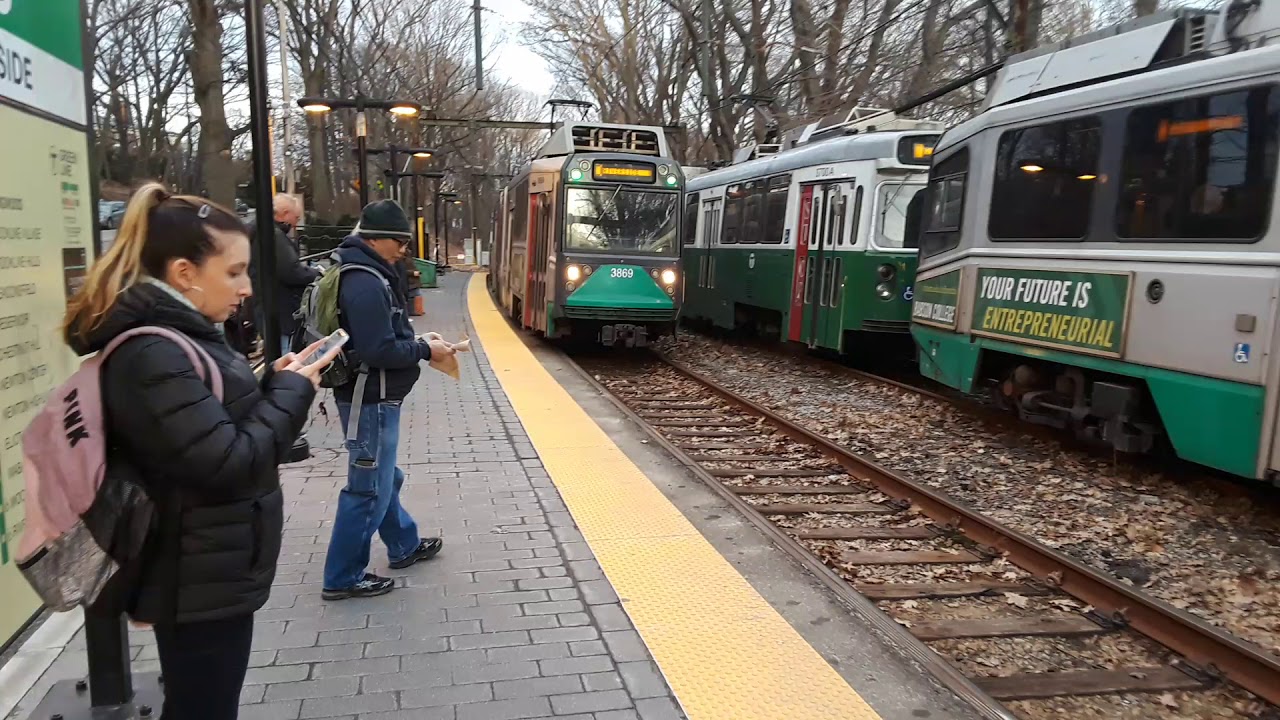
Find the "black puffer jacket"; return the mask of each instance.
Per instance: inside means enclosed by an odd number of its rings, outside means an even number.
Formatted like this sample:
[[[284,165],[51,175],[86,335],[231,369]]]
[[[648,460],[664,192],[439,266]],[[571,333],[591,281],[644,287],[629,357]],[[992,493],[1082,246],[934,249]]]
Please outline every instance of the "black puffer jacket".
[[[294,373],[271,374],[259,384],[246,360],[227,345],[215,325],[160,287],[143,283],[123,293],[105,322],[85,341],[71,343],[80,355],[98,351],[122,331],[145,324],[176,328],[200,344],[218,364],[224,382],[224,400],[219,403],[178,344],[157,336],[142,336],[125,341],[108,359],[103,369],[103,398],[109,430],[108,471],[138,476],[157,505],[157,518],[148,547],[148,556],[127,609],[136,620],[152,623],[187,622],[225,618],[254,612],[266,602],[275,575],[283,527],[283,502],[277,468],[301,430],[316,392],[308,379]]]

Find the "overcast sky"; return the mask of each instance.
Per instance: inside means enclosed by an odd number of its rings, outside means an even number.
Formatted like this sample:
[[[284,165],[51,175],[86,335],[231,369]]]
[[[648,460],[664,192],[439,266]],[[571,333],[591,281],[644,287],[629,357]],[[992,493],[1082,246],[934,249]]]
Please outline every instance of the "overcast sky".
[[[499,39],[496,48],[497,58],[493,62],[492,71],[512,81],[524,89],[544,98],[553,90],[554,80],[547,70],[545,62],[520,42],[520,23],[527,18],[529,10],[522,0],[482,0],[487,12],[483,15],[487,37]]]

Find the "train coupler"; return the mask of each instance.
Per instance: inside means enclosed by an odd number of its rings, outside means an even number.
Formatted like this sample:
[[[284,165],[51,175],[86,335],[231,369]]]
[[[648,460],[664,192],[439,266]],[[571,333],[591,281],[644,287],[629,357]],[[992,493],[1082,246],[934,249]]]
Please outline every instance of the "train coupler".
[[[625,324],[607,325],[601,327],[600,335],[601,343],[611,348],[621,342],[626,348],[639,347],[644,347],[648,346],[647,335],[647,327]]]

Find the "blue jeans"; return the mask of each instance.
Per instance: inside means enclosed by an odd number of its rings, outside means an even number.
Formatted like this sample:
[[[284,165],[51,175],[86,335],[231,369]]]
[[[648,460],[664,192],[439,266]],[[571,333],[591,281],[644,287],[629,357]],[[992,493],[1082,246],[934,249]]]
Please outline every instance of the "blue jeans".
[[[356,440],[346,442],[349,455],[348,482],[340,494],[335,522],[324,567],[324,588],[337,590],[352,587],[363,578],[370,559],[370,546],[376,530],[388,549],[388,555],[392,562],[407,557],[418,547],[420,540],[416,524],[400,503],[400,491],[405,479],[403,471],[395,465],[400,429],[401,404],[397,403],[362,404]],[[344,432],[350,419],[351,404],[338,402],[338,410]]]

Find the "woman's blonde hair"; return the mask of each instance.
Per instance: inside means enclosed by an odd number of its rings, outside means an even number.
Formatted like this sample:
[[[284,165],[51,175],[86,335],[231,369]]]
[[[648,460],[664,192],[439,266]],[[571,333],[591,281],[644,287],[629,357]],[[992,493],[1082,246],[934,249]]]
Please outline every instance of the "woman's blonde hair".
[[[144,274],[162,279],[170,260],[184,258],[198,265],[218,251],[208,229],[247,233],[247,229],[235,214],[218,204],[197,196],[172,195],[159,183],[148,183],[137,190],[130,199],[115,240],[110,248],[91,268],[82,287],[69,301],[63,324],[64,335],[69,341],[74,335],[83,338],[103,323],[122,292],[137,283]]]

